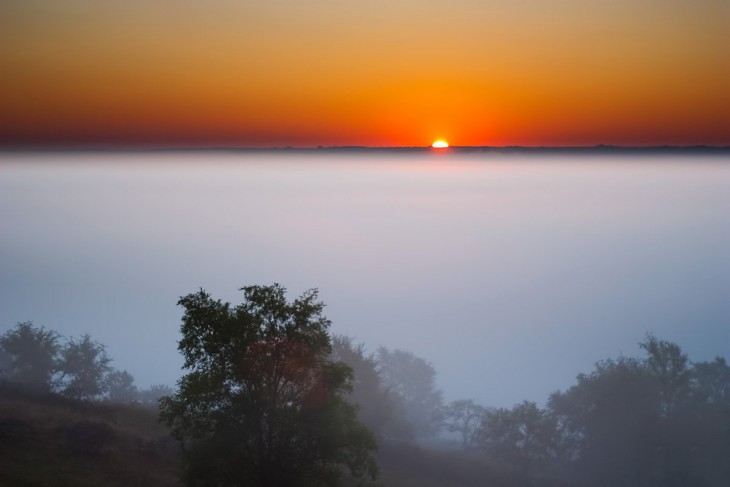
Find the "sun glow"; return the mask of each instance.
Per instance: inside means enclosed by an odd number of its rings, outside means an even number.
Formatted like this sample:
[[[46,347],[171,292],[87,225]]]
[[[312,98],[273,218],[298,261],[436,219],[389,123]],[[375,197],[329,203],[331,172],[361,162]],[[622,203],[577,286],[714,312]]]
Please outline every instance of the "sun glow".
[[[432,145],[432,148],[442,149],[447,147],[448,149],[449,145],[446,141],[442,139],[437,139],[439,140],[434,141]]]

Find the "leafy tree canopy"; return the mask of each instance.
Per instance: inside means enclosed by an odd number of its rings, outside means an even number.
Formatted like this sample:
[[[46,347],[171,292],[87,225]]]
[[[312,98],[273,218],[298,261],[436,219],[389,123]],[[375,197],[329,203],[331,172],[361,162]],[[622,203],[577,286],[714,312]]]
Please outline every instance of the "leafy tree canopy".
[[[385,389],[397,395],[401,401],[405,416],[411,427],[413,434],[417,437],[424,438],[434,435],[440,429],[442,402],[441,392],[435,386],[436,371],[429,362],[407,351],[395,349],[391,351],[384,347],[380,347],[377,352],[378,370]]]
[[[63,394],[78,399],[93,399],[104,393],[107,389],[106,376],[112,369],[109,365],[111,360],[106,353],[105,346],[91,339],[90,335],[84,334],[80,339],[69,341],[64,348],[61,355],[60,369],[64,377],[64,383]]]
[[[456,400],[448,404],[443,411],[443,424],[447,431],[460,434],[462,438],[462,447],[465,451],[471,449],[474,440],[481,428],[483,419],[488,411],[486,408],[476,403],[472,400]]]
[[[479,434],[481,442],[489,456],[515,468],[524,473],[530,473],[542,469],[555,455],[556,424],[553,419],[533,402],[524,401],[510,409],[499,409],[485,414]]]
[[[691,364],[678,345],[649,336],[639,346],[647,353],[644,359],[622,358],[598,362],[593,372],[579,375],[576,384],[566,391],[553,394],[548,403],[549,412],[560,427],[560,442],[567,454],[562,458],[570,460],[564,465],[578,477],[583,485],[631,485],[635,486],[700,485],[712,486],[726,485],[730,474],[728,463],[730,420],[730,369],[721,357],[712,362]]]
[[[0,337],[0,352],[2,352],[2,362],[0,366],[0,375],[8,380],[22,383],[38,389],[49,391],[54,387],[54,375],[58,369],[58,354],[60,350],[59,336],[56,332],[35,326],[30,322],[17,323],[15,328],[8,331]]]
[[[104,381],[108,399],[115,402],[131,402],[139,399],[139,393],[135,384],[133,376],[127,371],[112,370],[106,374]]]
[[[364,344],[355,345],[352,338],[345,336],[334,336],[333,341],[333,351],[331,356],[332,360],[344,362],[353,369],[353,390],[345,396],[348,401],[358,406],[358,417],[376,436],[379,441],[410,439],[412,435],[411,427],[405,419],[401,400],[398,395],[384,387],[378,371],[378,364],[373,354],[366,354]]]
[[[317,290],[310,290],[289,303],[282,285],[242,287],[244,302],[236,307],[213,298],[204,290],[182,297],[178,303],[184,308],[179,345],[187,372],[179,382],[177,393],[161,399],[162,415],[186,449],[187,482],[197,485],[303,486],[338,485],[344,466],[355,476],[376,475],[376,465],[370,454],[375,448],[374,436],[356,420],[357,410],[341,397],[351,389],[352,370],[343,363],[330,361],[331,345],[328,330],[331,322],[322,315],[324,304],[317,300]]]

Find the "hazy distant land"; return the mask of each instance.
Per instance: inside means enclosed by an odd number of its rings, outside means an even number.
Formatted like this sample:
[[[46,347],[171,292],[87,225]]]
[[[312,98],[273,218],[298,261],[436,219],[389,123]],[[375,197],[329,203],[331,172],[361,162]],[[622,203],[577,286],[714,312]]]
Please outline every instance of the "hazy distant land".
[[[567,155],[571,154],[584,155],[596,154],[615,155],[730,155],[730,146],[697,145],[685,146],[662,145],[658,146],[628,146],[599,144],[592,146],[450,146],[445,149],[435,149],[429,146],[397,147],[351,146],[328,146],[306,147],[287,146],[253,147],[214,146],[204,147],[177,147],[93,146],[86,147],[72,146],[18,146],[0,147],[0,154],[7,153],[37,152],[41,153],[58,152],[199,152],[290,153],[342,153],[375,155],[380,154],[416,154],[431,153],[474,154],[485,153],[498,154]]]

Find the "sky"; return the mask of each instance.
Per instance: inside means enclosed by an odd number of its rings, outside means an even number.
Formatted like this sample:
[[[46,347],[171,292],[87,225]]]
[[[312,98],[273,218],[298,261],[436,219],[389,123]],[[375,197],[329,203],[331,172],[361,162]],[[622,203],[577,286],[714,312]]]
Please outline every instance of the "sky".
[[[577,374],[590,372],[598,359],[641,355],[638,345],[648,333],[678,343],[694,362],[730,356],[730,170],[726,156],[649,156],[547,155],[492,151],[468,155],[447,152],[379,153],[271,153],[222,151],[106,152],[6,153],[0,164],[0,334],[27,319],[72,338],[87,333],[106,346],[114,367],[128,370],[142,388],[159,383],[173,385],[180,376],[182,360],[176,348],[183,309],[175,305],[180,296],[205,288],[215,297],[237,304],[242,301],[241,286],[281,283],[292,298],[311,288],[318,288],[334,333],[348,335],[372,352],[380,345],[407,350],[432,363],[446,401],[471,398],[487,406],[509,407],[526,399],[543,404],[550,393],[573,385]]]
[[[0,4],[0,147],[245,147],[357,145],[376,146],[426,146],[439,137],[455,145],[730,145],[730,64],[728,60],[730,2],[719,0],[521,0],[454,0],[447,2],[404,0],[233,1],[145,0],[3,0]]]

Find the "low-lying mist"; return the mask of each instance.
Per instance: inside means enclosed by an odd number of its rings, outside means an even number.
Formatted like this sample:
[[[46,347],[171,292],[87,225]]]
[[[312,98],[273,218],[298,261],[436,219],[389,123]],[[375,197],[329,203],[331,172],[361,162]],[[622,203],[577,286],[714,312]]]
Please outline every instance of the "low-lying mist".
[[[591,370],[596,359],[641,353],[637,344],[649,333],[680,344],[698,362],[728,353],[730,309],[727,298],[730,287],[730,169],[723,157],[623,157],[580,155],[550,156],[498,153],[468,155],[428,154],[360,156],[356,154],[174,153],[91,153],[3,154],[0,169],[0,332],[28,320],[72,338],[88,333],[106,345],[114,367],[130,371],[142,389],[155,384],[173,385],[180,376],[181,359],[176,349],[180,323],[179,297],[202,287],[227,300],[238,303],[244,285],[282,283],[294,295],[318,287],[333,333],[349,336],[375,354],[379,347],[407,351],[432,364],[445,400],[471,399],[487,407],[510,407],[526,399],[543,405],[551,392],[569,388],[577,374]]]

